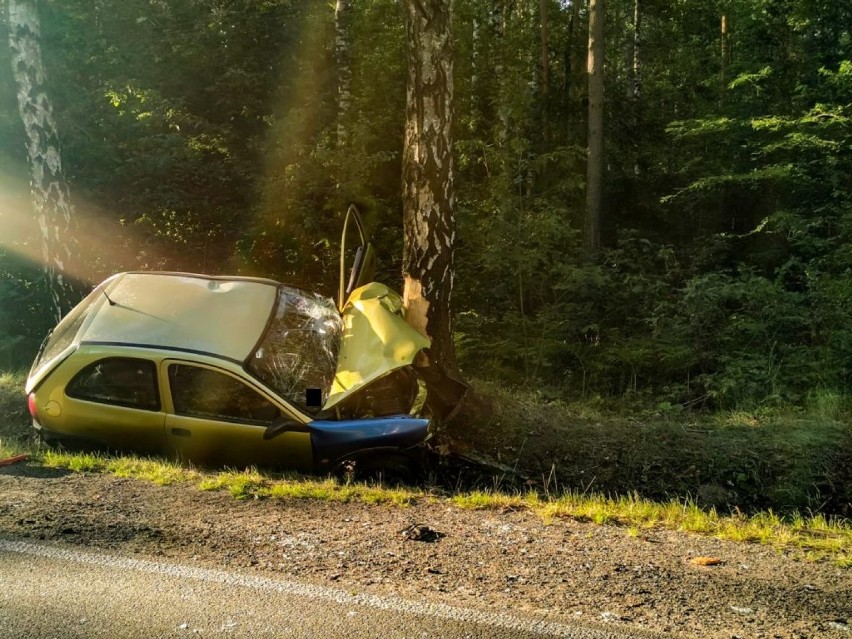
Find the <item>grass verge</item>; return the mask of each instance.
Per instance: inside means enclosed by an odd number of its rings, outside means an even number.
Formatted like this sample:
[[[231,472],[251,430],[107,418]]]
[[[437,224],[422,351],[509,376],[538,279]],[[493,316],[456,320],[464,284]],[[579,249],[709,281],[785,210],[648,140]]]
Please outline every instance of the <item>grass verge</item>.
[[[769,510],[751,515],[723,515],[712,509],[707,510],[690,501],[655,502],[635,496],[612,498],[601,495],[572,493],[544,496],[535,492],[513,494],[496,491],[476,491],[458,492],[448,495],[426,489],[385,486],[381,484],[349,483],[328,478],[322,479],[267,473],[256,469],[215,471],[205,471],[154,458],[46,451],[34,454],[34,461],[48,467],[142,479],[162,485],[187,482],[207,491],[225,490],[238,499],[303,499],[408,506],[420,501],[446,500],[460,508],[503,512],[522,510],[532,512],[548,523],[557,517],[624,527],[628,535],[637,536],[652,529],[665,529],[711,536],[721,539],[764,544],[781,551],[795,551],[806,560],[830,560],[842,567],[852,567],[852,526],[843,521],[827,518],[820,514],[813,516],[794,515],[782,517]]]
[[[767,413],[737,411],[700,418],[647,414],[638,421],[593,411],[591,405],[570,406],[518,392],[508,393],[492,387],[479,389],[495,400],[494,418],[471,427],[476,445],[494,458],[542,476],[541,491],[524,494],[501,491],[457,491],[448,495],[432,489],[386,487],[379,484],[358,484],[291,475],[276,475],[255,470],[208,472],[156,458],[42,451],[33,443],[23,389],[24,373],[0,373],[0,459],[28,452],[36,463],[56,468],[142,479],[162,485],[190,483],[204,490],[225,490],[237,498],[308,499],[407,506],[423,500],[447,498],[458,507],[483,510],[529,510],[548,520],[562,517],[624,527],[634,537],[649,529],[662,528],[769,545],[780,550],[798,550],[807,559],[831,559],[839,565],[852,568],[852,525],[847,521],[821,515],[803,516],[800,511],[820,510],[833,503],[839,513],[849,503],[852,484],[852,414],[834,394],[818,394],[804,407]],[[756,508],[752,515],[722,515],[713,508],[714,503]],[[566,486],[585,486],[583,493],[561,490]],[[630,496],[634,489],[654,500]],[[788,509],[782,517],[768,506]],[[670,499],[669,495],[695,495],[691,498]],[[628,494],[615,499],[606,494]]]

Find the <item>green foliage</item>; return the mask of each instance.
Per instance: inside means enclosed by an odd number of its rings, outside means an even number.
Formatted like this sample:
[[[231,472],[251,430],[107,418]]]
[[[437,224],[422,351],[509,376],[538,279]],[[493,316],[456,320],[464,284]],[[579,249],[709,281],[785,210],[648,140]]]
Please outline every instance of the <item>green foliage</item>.
[[[22,372],[9,373],[0,371],[0,456],[10,456],[24,452],[30,452],[25,449],[29,441],[29,414],[27,410],[24,388],[25,377]]]
[[[45,310],[49,305],[49,298],[40,270],[29,261],[4,250],[0,246],[0,371],[14,371],[30,365],[39,345],[52,325],[52,315]]]
[[[585,202],[587,7],[549,0],[548,87],[543,82],[538,4],[461,0],[455,3],[455,176],[458,228],[454,301],[459,354],[464,372],[538,389],[551,398],[599,397],[676,412],[691,407],[751,407],[789,401],[808,403],[816,392],[846,397],[852,383],[852,134],[852,8],[830,0],[785,0],[641,2],[640,95],[634,96],[632,0],[608,2],[604,250],[589,256],[580,241]],[[119,269],[149,268],[257,274],[332,293],[336,288],[337,236],[346,202],[359,203],[381,256],[380,279],[397,286],[401,253],[400,177],[407,58],[402,16],[397,0],[372,0],[355,4],[351,35],[352,97],[346,122],[338,122],[333,6],[287,0],[177,0],[170,3],[51,0],[41,5],[45,61],[62,138],[63,155],[95,280]],[[50,324],[40,272],[34,262],[36,229],[11,235],[0,215],[0,366],[25,366]],[[25,190],[27,172],[7,52],[0,46],[0,203]],[[729,49],[723,61],[719,30],[723,13],[729,28]],[[337,142],[337,125],[346,127],[347,144]]]

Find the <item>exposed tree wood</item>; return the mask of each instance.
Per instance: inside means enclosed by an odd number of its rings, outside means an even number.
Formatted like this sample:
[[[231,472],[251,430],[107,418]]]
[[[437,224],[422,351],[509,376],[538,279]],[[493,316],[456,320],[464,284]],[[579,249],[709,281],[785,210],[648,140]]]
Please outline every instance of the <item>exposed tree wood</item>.
[[[51,296],[54,317],[57,321],[78,300],[68,274],[76,254],[76,226],[70,200],[70,190],[63,171],[60,150],[60,140],[51,102],[46,89],[46,78],[41,54],[40,25],[35,4],[26,0],[8,0],[8,18],[12,71],[16,81],[19,112],[25,129],[30,170],[32,199],[41,240],[43,268]]]
[[[405,0],[408,74],[405,135],[403,157],[404,252],[403,256],[404,300],[407,322],[431,339],[430,361],[453,379],[459,376],[453,339],[450,307],[454,274],[455,225],[452,142],[453,96],[453,61],[451,35],[452,0]]]
[[[587,181],[586,188],[586,212],[584,228],[585,245],[592,251],[600,247],[601,225],[603,158],[603,112],[604,90],[604,36],[605,0],[589,0],[589,37],[587,67],[589,100],[588,113]]]

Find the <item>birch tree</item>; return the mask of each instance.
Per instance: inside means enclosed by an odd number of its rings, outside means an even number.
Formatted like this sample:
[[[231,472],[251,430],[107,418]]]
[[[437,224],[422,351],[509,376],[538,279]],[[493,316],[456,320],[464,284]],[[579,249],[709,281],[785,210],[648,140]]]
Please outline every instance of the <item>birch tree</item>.
[[[40,26],[36,5],[28,0],[8,0],[8,20],[12,69],[17,86],[18,107],[26,135],[27,152],[31,179],[31,190],[36,222],[40,232],[43,266],[52,301],[52,311],[57,321],[77,300],[68,273],[76,252],[76,227],[70,200],[70,190],[63,171],[60,152],[59,136],[51,102],[46,89],[46,80],[40,45]]]
[[[434,403],[439,402],[439,412],[443,412],[459,400],[462,392],[458,384],[443,384],[459,376],[452,333],[450,306],[454,274],[455,221],[451,122],[453,117],[453,59],[451,37],[452,0],[405,0],[408,75],[403,163],[403,201],[404,233],[403,269],[404,285],[403,295],[407,321],[417,330],[431,339],[430,360],[444,372],[442,383],[433,375],[430,391]]]

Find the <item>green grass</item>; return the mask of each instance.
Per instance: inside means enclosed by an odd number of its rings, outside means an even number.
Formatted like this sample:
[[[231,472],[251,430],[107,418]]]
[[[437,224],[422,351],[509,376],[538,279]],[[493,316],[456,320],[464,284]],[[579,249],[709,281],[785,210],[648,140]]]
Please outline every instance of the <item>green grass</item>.
[[[515,494],[497,491],[466,491],[444,496],[426,489],[395,487],[374,484],[345,482],[330,478],[321,479],[262,472],[253,468],[242,470],[205,471],[154,458],[46,451],[35,455],[35,461],[48,467],[136,478],[160,484],[187,483],[206,491],[226,491],[238,499],[306,499],[336,502],[356,502],[404,507],[423,501],[445,500],[459,508],[502,512],[527,511],[536,514],[545,522],[565,518],[605,525],[622,527],[629,536],[640,536],[644,530],[665,529],[716,537],[720,539],[768,545],[782,551],[795,551],[806,560],[831,560],[841,567],[852,567],[852,525],[820,515],[806,516],[799,514],[783,517],[771,511],[759,512],[753,515],[722,515],[714,509],[704,509],[691,501],[654,502],[634,495],[614,498],[592,493],[582,494],[574,492],[545,496],[533,491]]]
[[[124,478],[132,478],[150,481],[159,485],[168,485],[180,482],[196,481],[201,475],[191,468],[184,467],[177,463],[156,458],[140,457],[132,455],[124,456],[115,456],[97,453],[74,453],[51,450],[47,450],[41,453],[34,453],[45,467],[66,469],[78,472],[105,473]]]
[[[32,446],[15,438],[10,438],[0,438],[0,459],[16,456],[20,454],[31,453],[32,451]]]
[[[472,424],[471,431],[480,430],[481,451],[491,441],[494,447],[487,452],[505,451],[500,461],[534,473],[534,460],[545,461],[538,490],[522,494],[502,491],[459,491],[441,498],[433,489],[403,488],[261,472],[255,469],[209,472],[157,458],[43,451],[33,441],[23,393],[24,374],[1,373],[0,378],[0,459],[29,452],[33,463],[80,472],[103,473],[168,485],[182,482],[209,491],[226,491],[238,499],[306,499],[402,506],[443,498],[460,508],[504,512],[526,509],[547,521],[565,518],[623,527],[628,535],[637,536],[650,529],[669,529],[797,551],[807,559],[831,559],[841,566],[852,567],[852,524],[818,514],[807,517],[800,512],[819,511],[828,496],[842,505],[852,482],[852,432],[848,399],[826,392],[814,392],[802,408],[789,407],[772,411],[731,411],[708,416],[642,414],[633,419],[607,413],[592,403],[573,405],[544,401],[530,393],[489,390],[495,400],[494,416],[482,424]],[[750,514],[721,515],[702,491],[708,487],[718,489],[722,504],[738,495],[758,495],[763,502],[748,504]],[[583,492],[565,491],[563,486],[582,486]],[[651,499],[634,496],[633,489]]]
[[[26,398],[24,393],[25,373],[0,372],[0,455],[7,457],[14,453],[28,451],[28,441],[31,437],[26,427],[29,425],[29,416],[26,406]]]
[[[250,497],[258,497],[267,488],[269,483],[267,479],[255,469],[248,469],[244,471],[225,471],[203,477],[197,484],[201,490],[212,491],[227,489],[235,498],[242,499]]]
[[[504,493],[479,492],[454,495],[450,500],[459,507],[480,510],[529,510],[548,522],[557,517],[624,527],[629,536],[638,536],[641,530],[660,528],[710,536],[726,540],[765,544],[780,550],[800,549],[811,560],[828,558],[845,567],[852,567],[852,526],[840,520],[827,518],[822,515],[807,517],[800,515],[781,517],[770,510],[750,515],[721,515],[714,509],[706,510],[689,501],[656,502],[633,496],[613,498],[600,495],[569,492],[559,496],[544,498],[535,493],[508,495]]]
[[[735,508],[750,512],[767,510],[847,513],[852,497],[852,400],[831,391],[813,391],[802,406],[758,407],[704,414],[684,410],[674,411],[638,405],[631,408],[617,402],[593,400],[569,403],[545,397],[535,391],[509,388],[477,381],[473,389],[486,399],[491,411],[483,411],[456,433],[462,448],[507,467],[521,469],[547,492],[554,486],[618,495],[636,492],[660,502],[675,497],[683,501],[694,500],[704,507]]]

